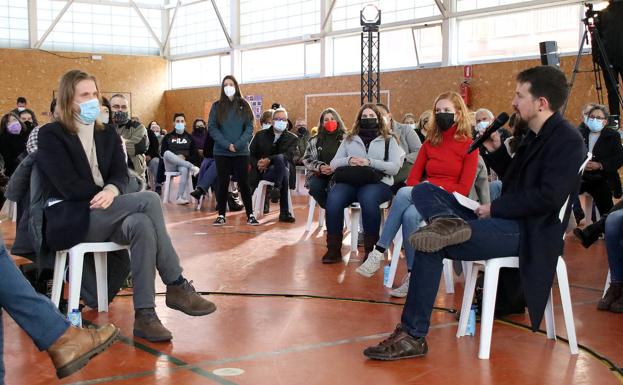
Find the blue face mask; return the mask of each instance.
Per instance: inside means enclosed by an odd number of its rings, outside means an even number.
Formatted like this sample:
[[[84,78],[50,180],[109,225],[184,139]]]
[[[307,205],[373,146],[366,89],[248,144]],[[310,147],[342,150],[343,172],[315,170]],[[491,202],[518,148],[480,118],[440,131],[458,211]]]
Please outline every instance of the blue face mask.
[[[476,126],[478,132],[482,135],[486,129],[490,124],[490,122],[484,121],[480,121]]]
[[[185,130],[185,127],[183,123],[176,123],[175,126],[175,130],[177,134],[183,134]]]
[[[79,116],[82,122],[89,124],[93,123],[97,119],[100,114],[100,105],[98,99],[95,98],[79,104],[80,110]]]
[[[590,131],[594,133],[601,132],[603,128],[603,124],[601,120],[595,119],[590,117],[587,121],[587,125]]]
[[[282,132],[287,129],[288,123],[287,121],[279,120],[275,120],[273,123],[273,125],[274,129],[280,132]]]

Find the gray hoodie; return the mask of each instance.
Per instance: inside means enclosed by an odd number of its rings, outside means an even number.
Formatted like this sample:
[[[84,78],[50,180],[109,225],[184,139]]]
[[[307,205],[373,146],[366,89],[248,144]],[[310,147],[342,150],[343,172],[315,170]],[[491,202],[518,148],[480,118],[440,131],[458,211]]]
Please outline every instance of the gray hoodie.
[[[381,181],[389,186],[393,185],[393,175],[397,174],[401,166],[404,152],[400,147],[394,137],[390,137],[390,143],[388,151],[388,161],[384,161],[385,149],[385,139],[380,135],[371,142],[367,151],[363,142],[359,136],[356,135],[349,139],[345,137],[340,145],[330,165],[333,170],[345,166],[349,166],[348,162],[351,157],[356,157],[365,158],[370,160],[370,166],[378,170],[382,171],[385,175]]]

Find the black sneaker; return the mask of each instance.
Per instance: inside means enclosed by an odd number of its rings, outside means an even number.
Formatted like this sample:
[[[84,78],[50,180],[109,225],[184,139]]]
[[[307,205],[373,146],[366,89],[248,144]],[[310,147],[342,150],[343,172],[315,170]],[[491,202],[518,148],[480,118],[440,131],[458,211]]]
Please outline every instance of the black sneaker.
[[[271,189],[269,194],[270,200],[273,203],[278,203],[280,198],[280,188],[279,188],[275,186]]]
[[[380,343],[376,346],[369,347],[362,353],[367,357],[376,360],[390,361],[408,358],[412,358],[426,355],[428,348],[426,341],[424,337],[414,337],[408,334],[399,324],[391,335],[385,340]]]
[[[253,214],[248,217],[247,224],[252,226],[256,226],[260,225],[259,221],[257,220]]]
[[[214,226],[221,226],[225,224],[226,223],[226,219],[225,216],[221,215],[219,215],[213,223]]]
[[[206,191],[202,188],[198,186],[194,191],[190,192],[190,195],[198,201],[202,196],[206,194]]]
[[[287,213],[280,213],[279,218],[279,222],[291,223],[295,223],[295,219],[289,212]]]

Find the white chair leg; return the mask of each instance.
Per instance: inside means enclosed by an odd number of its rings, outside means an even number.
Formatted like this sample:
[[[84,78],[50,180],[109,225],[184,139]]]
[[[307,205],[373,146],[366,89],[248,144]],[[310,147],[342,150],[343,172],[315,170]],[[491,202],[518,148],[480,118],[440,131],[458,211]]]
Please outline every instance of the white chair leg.
[[[608,272],[606,281],[603,295],[604,297],[607,291],[610,286],[611,278],[610,270],[608,268]]]
[[[403,240],[402,231],[402,226],[400,226],[393,241],[393,247],[391,255],[391,260],[389,274],[387,281],[385,284],[386,287],[391,288],[393,287],[393,282],[394,282],[398,264],[400,259],[400,252],[402,245]]]
[[[205,196],[206,195],[201,195],[201,196],[198,201],[198,203],[196,209],[198,211],[200,211],[202,208]]]
[[[310,197],[309,202],[308,216],[306,225],[305,230],[308,233],[311,229],[313,220],[314,212],[316,206],[316,202],[314,198]],[[319,213],[319,222],[320,220],[320,211]]]
[[[545,308],[544,317],[546,326],[546,330],[547,338],[555,340],[556,338],[556,332],[553,304],[553,300],[552,291],[550,290],[548,301]]]
[[[465,335],[471,307],[473,300],[476,282],[480,265],[476,265],[472,262],[466,261],[464,266],[469,265],[468,269],[464,268],[465,280],[465,285],[463,298],[462,302],[458,328],[457,333],[457,337],[461,337]]]
[[[163,188],[163,193],[162,191],[163,197],[163,203],[169,203],[171,183],[171,179],[170,175],[166,175],[166,176]]]
[[[559,287],[564,318],[567,331],[567,336],[571,354],[575,355],[579,353],[578,348],[574,322],[572,306],[566,265],[563,259],[559,257],[556,270],[557,270],[557,278]]]
[[[266,197],[267,185],[265,184],[259,189],[258,198],[258,212],[260,217],[264,215],[263,212],[264,203],[266,199]]]
[[[360,208],[351,208],[350,218],[351,242],[351,252],[358,252],[358,240],[359,224]]]
[[[79,309],[79,301],[80,297],[81,283],[83,268],[84,254],[75,250],[69,250],[69,283],[68,314],[69,315],[73,309]]]
[[[295,213],[294,213],[292,201],[291,196],[291,191],[292,190],[288,189],[288,206],[290,214],[293,217],[295,217]]]
[[[57,307],[59,306],[61,294],[67,255],[67,251],[57,251],[56,254],[54,269],[53,278],[53,283],[51,299],[54,305]]]
[[[261,218],[261,213],[263,213],[263,207],[261,207],[258,203],[259,198],[258,197],[260,194],[260,185],[258,185],[253,193],[252,198],[252,203],[254,215],[257,219]]]
[[[348,230],[346,231],[351,231],[351,221],[349,207],[348,207],[344,209],[344,216],[345,228]]]
[[[483,292],[483,306],[481,318],[479,357],[481,359],[489,359],[490,355],[490,349],[492,334],[492,330],[494,314],[497,287],[499,275],[499,266],[495,263],[495,259],[487,261],[486,265]]]
[[[97,289],[98,303],[98,312],[108,312],[108,297],[107,274],[107,252],[95,252],[94,255],[96,278]]]
[[[443,271],[445,288],[446,294],[453,294],[454,292],[454,282],[452,260],[448,259],[443,259]]]
[[[319,228],[323,228],[325,224],[325,210],[321,207],[319,205],[319,211],[318,218]]]

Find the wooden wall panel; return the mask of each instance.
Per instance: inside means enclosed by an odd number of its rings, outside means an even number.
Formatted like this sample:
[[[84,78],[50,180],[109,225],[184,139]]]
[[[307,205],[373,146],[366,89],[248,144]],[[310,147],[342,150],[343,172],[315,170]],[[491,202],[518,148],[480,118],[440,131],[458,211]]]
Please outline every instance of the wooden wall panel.
[[[437,95],[448,90],[458,91],[460,85],[463,80],[463,66],[390,72],[382,73],[381,89],[389,91],[390,109],[399,121],[406,112],[418,114],[431,107]],[[305,95],[335,93],[359,93],[359,75],[344,76],[247,84],[241,86],[243,95],[255,94],[263,97],[264,109],[268,109],[273,102],[283,103],[288,110],[291,118],[305,115]],[[514,94],[516,74],[524,69],[540,64],[536,59],[473,65],[474,78],[471,83],[472,101],[472,110],[482,107],[490,108],[496,114],[502,111],[512,112],[511,102]],[[219,87],[198,88],[165,91],[166,107],[166,128],[171,129],[173,112],[184,111],[190,118],[204,115],[205,103],[214,101],[218,97]],[[308,97],[307,113],[309,127],[316,125],[321,110],[326,107],[333,107],[340,113],[347,124],[352,124],[360,103],[356,96],[348,95],[341,97]],[[597,100],[592,73],[583,73],[578,75],[570,100],[567,116],[571,121],[578,123],[580,108],[584,103]],[[576,57],[561,57],[562,69],[570,79]],[[591,66],[589,56],[583,56],[581,68],[588,70]]]
[[[7,112],[15,107],[15,99],[19,96],[25,96],[41,122],[48,121],[43,113],[48,111],[53,92],[57,89],[60,77],[66,72],[73,69],[80,69],[95,75],[98,79],[100,90],[104,93],[120,92],[132,94],[132,115],[138,115],[145,124],[153,119],[164,120],[165,108],[163,94],[167,87],[167,61],[159,57],[142,56],[102,55],[101,62],[79,57],[90,57],[90,54],[65,53],[51,54],[43,51],[12,49],[0,49],[0,111]]]

